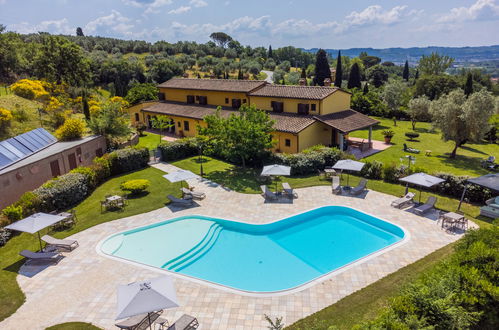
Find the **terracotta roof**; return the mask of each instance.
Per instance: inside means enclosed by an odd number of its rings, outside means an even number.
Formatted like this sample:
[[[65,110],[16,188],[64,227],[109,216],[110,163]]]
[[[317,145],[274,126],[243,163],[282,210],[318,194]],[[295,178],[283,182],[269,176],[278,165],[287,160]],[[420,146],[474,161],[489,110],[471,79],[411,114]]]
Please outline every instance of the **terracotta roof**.
[[[191,105],[183,103],[169,102],[159,102],[155,104],[144,108],[142,110],[166,115],[183,117],[202,120],[206,116],[210,114],[214,114],[217,107],[195,105]],[[298,133],[316,121],[313,116],[306,116],[294,114],[280,113],[270,113],[271,118],[276,121],[274,127],[277,131],[293,133]],[[221,117],[228,117],[230,114],[237,113],[235,110],[221,109]]]
[[[158,85],[158,87],[163,88],[188,89],[195,90],[223,91],[230,92],[238,92],[247,93],[266,84],[266,81],[252,80],[219,79],[203,79],[181,78],[173,78]]]
[[[312,86],[270,85],[268,84],[248,94],[251,96],[269,97],[288,98],[308,99],[321,100],[325,98],[338,90],[338,88],[331,87],[317,86]]]
[[[379,123],[380,122],[356,111],[351,109],[320,116],[315,116],[316,119],[336,129],[345,133],[365,128]]]

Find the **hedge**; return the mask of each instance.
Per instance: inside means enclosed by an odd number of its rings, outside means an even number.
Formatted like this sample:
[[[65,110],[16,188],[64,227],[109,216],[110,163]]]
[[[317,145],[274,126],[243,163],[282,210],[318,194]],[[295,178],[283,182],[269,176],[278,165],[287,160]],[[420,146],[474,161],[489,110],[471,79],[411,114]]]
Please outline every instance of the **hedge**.
[[[120,185],[120,189],[124,191],[128,192],[133,195],[141,193],[147,189],[150,185],[150,181],[145,179],[134,179],[136,180],[131,180],[124,182]]]
[[[149,161],[149,152],[147,148],[126,148],[124,149],[120,149],[113,152],[109,155],[110,166],[111,174],[114,175],[122,173],[129,172],[145,167]]]
[[[346,158],[346,154],[338,149],[320,146],[303,151],[305,152],[294,154],[274,154],[267,162],[268,164],[272,163],[276,163],[292,167],[291,168],[291,175],[303,175],[317,173],[318,170],[322,170],[326,166],[331,166],[341,159]]]
[[[39,196],[41,203],[40,207],[42,211],[49,212],[55,210],[59,210],[66,209],[76,204],[84,199],[88,194],[90,190],[89,181],[86,175],[79,173],[68,173],[49,181],[32,192]]]
[[[161,143],[158,147],[161,153],[161,159],[164,161],[172,161],[193,156],[198,154],[198,149],[195,144],[196,138],[185,138],[183,139],[179,139],[175,141]]]

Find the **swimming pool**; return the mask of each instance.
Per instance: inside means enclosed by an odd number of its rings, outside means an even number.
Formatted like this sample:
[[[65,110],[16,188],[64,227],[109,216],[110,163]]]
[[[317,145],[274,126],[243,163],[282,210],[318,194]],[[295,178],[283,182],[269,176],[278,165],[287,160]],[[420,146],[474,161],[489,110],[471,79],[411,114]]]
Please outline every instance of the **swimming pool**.
[[[201,216],[185,216],[153,224],[113,235],[104,240],[100,245],[100,250],[107,255],[166,270],[238,290],[257,293],[269,293],[296,288],[369,255],[401,241],[405,235],[404,231],[398,226],[351,208],[338,206],[325,206],[264,225],[258,225]]]

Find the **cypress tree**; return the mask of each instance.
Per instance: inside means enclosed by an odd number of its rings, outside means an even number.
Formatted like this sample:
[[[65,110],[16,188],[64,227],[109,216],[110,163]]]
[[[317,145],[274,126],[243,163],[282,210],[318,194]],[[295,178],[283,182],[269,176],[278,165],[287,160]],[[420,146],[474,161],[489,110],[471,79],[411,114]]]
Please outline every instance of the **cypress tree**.
[[[301,73],[301,78],[306,79],[307,78],[306,75],[306,69],[304,68],[302,68]]]
[[[408,60],[406,60],[403,72],[403,80],[404,78],[407,82],[409,79],[409,67]]]
[[[369,91],[368,84],[367,82],[364,84],[363,93],[365,96]]]
[[[326,52],[322,49],[319,49],[319,50],[316,55],[315,74],[315,79],[317,84],[321,86],[324,86],[324,79],[328,78],[331,79],[331,73],[328,61]]]
[[[419,71],[417,68],[415,75],[415,79],[416,81],[419,77]]]
[[[90,114],[88,101],[86,95],[86,94],[84,91],[82,98],[82,102],[84,117],[85,115],[86,120],[90,120]]]
[[[464,92],[467,98],[468,97],[473,93],[473,78],[471,73],[468,73],[465,85],[464,86]]]
[[[339,51],[338,54],[336,69],[336,73],[334,85],[337,87],[341,88],[342,78],[342,70],[341,55],[341,51]]]
[[[244,76],[243,78],[243,72],[242,74],[241,67],[238,72],[238,80],[243,80]]]
[[[358,64],[359,63],[354,63],[351,68],[349,76],[347,88],[349,89],[356,88],[361,88],[361,81],[360,70]]]
[[[273,54],[272,47],[273,46],[269,45],[268,54],[268,58],[273,58]]]

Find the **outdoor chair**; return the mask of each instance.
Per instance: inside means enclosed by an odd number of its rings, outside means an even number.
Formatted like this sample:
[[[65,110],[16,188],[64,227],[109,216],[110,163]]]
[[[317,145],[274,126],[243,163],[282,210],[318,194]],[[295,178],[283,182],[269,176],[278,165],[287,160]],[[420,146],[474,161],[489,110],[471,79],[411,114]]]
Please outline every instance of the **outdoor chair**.
[[[186,188],[181,188],[181,190],[183,194],[184,197],[189,196],[194,199],[202,200],[203,199],[206,197],[206,194],[202,192],[196,191],[192,191]]]
[[[415,213],[419,215],[422,215],[433,209],[435,204],[437,200],[437,198],[433,196],[429,196],[425,204],[419,206],[414,209]]]
[[[279,197],[266,186],[268,185],[261,185],[260,187],[262,191],[262,194],[261,194],[267,201],[267,199],[272,200],[277,200],[278,198]]]
[[[420,153],[420,150],[414,148],[408,147],[406,143],[403,144],[404,148],[404,152],[415,153],[417,154]]]
[[[292,199],[294,198],[298,198],[298,195],[294,190],[287,182],[283,182],[282,184],[284,195]]]
[[[177,204],[183,206],[190,206],[193,204],[193,200],[191,196],[191,198],[182,198],[182,199],[174,197],[175,196],[169,195],[167,197],[171,202],[173,204]]]
[[[486,160],[482,160],[481,164],[483,168],[493,169],[497,166],[499,166],[499,165],[495,164],[495,160],[497,159],[493,156],[489,156]]]
[[[69,251],[75,250],[74,249],[79,246],[79,243],[75,240],[68,240],[58,239],[48,235],[45,235],[40,239],[49,245],[50,246],[56,247],[57,249],[61,249]]]
[[[197,329],[199,326],[198,320],[194,317],[186,314],[184,314],[174,323],[166,330],[188,330]]]
[[[103,213],[103,211],[107,211],[109,206],[109,202],[106,200],[102,201],[100,201],[101,209],[101,213]]]
[[[335,194],[341,194],[342,192],[342,188],[340,182],[340,177],[338,176],[334,176],[332,179],[332,193]]]
[[[354,195],[358,195],[362,193],[366,188],[368,180],[366,179],[362,179],[357,186],[353,188],[350,190],[350,194]]]
[[[35,252],[28,250],[22,250],[19,254],[24,257],[30,260],[31,261],[42,261],[58,263],[62,257],[60,253],[56,252]]]
[[[147,314],[142,314],[131,317],[125,320],[115,324],[115,326],[121,329],[134,330],[143,330],[147,329],[153,325],[155,320],[161,315],[162,311],[154,312]]]
[[[399,209],[404,207],[411,203],[412,203],[413,199],[415,196],[415,194],[411,192],[408,192],[406,195],[396,200],[392,201],[391,206]]]

